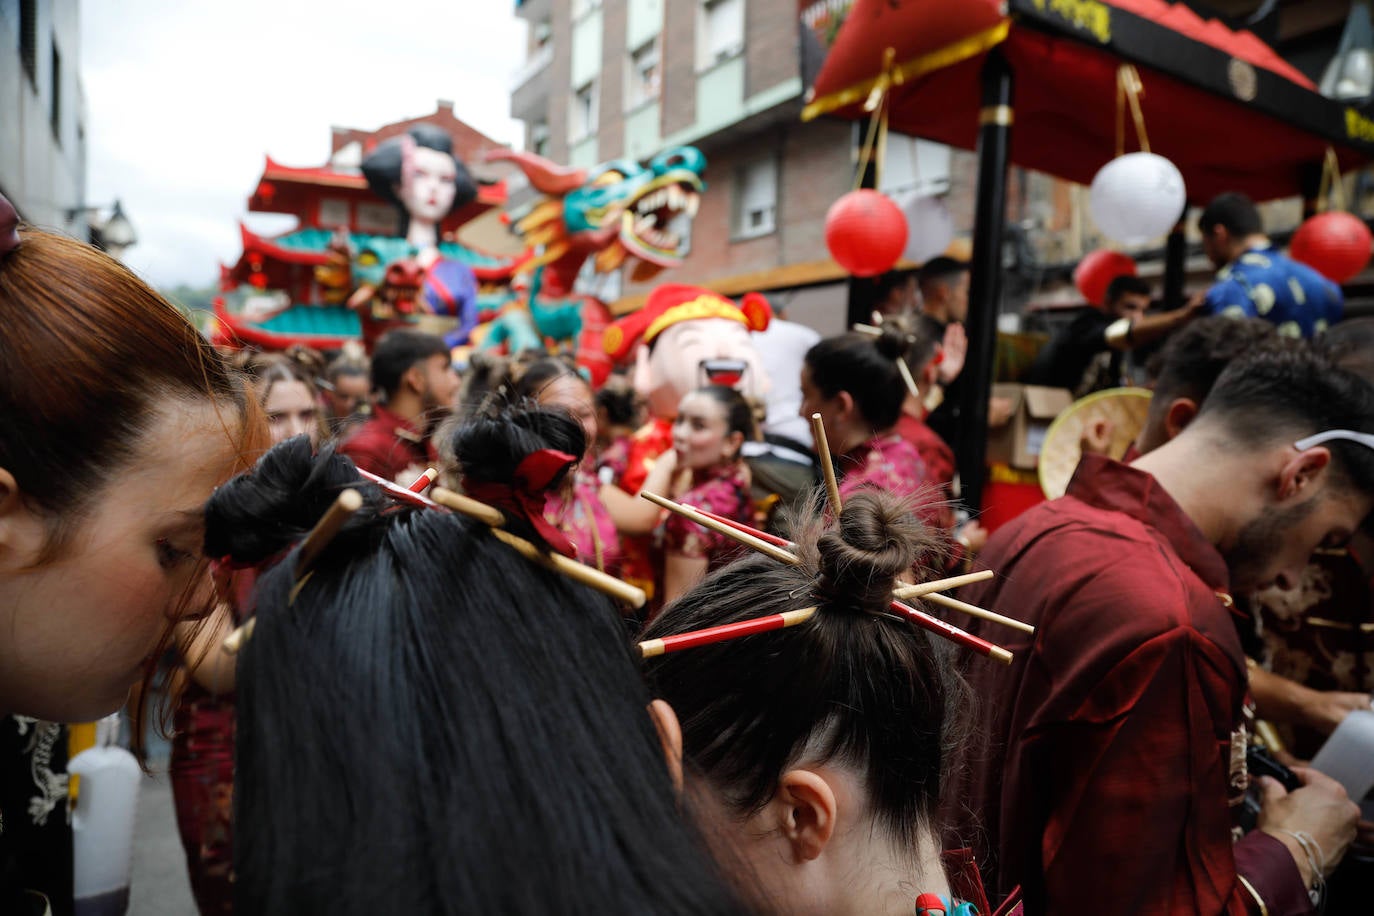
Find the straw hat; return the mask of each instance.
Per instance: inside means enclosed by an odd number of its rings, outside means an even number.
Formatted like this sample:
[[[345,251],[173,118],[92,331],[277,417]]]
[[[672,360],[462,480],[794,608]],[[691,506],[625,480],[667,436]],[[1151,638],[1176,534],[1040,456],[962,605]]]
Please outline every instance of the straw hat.
[[[1039,457],[1038,470],[1040,485],[1047,498],[1054,499],[1064,494],[1081,457],[1081,438],[1088,425],[1098,419],[1106,419],[1112,427],[1108,457],[1120,459],[1135,440],[1145,423],[1152,392],[1142,388],[1115,388],[1092,393],[1075,402],[1058,416],[1046,432]]]

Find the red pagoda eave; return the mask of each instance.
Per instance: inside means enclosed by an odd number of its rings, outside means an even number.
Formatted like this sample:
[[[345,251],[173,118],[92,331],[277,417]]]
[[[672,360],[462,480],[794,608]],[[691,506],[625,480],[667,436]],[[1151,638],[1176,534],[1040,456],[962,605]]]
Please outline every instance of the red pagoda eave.
[[[279,246],[271,239],[263,237],[254,233],[241,223],[240,227],[244,256],[253,253],[258,253],[282,262],[309,265],[323,265],[327,259],[327,252],[287,248]]]
[[[261,181],[277,181],[294,182],[312,185],[366,189],[367,185],[365,178],[359,173],[339,172],[327,166],[319,167],[292,167],[283,165],[267,156]]]

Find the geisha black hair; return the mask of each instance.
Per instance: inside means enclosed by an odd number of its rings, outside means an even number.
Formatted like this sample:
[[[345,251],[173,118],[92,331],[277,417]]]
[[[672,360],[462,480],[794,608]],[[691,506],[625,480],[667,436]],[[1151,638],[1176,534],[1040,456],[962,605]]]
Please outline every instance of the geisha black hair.
[[[403,151],[403,137],[394,137],[380,143],[361,163],[361,169],[371,191],[397,208],[400,216],[399,235],[404,236],[408,233],[410,216],[396,190],[402,179]],[[405,134],[415,145],[448,154],[455,164],[455,197],[449,213],[453,213],[476,198],[477,188],[471,176],[460,159],[453,152],[452,139],[448,133],[433,125],[421,123],[411,126]]]
[[[295,549],[259,578],[256,629],[239,653],[236,778],[236,909],[253,914],[495,913],[599,913],[708,914],[741,912],[678,814],[674,787],[618,615],[603,596],[522,559],[473,520],[432,509],[400,508],[360,481],[350,461],[327,451],[317,458],[290,440],[267,453],[253,473],[221,488],[209,505],[207,543],[244,562],[269,557],[297,540],[342,487],[355,486],[365,493],[366,505],[329,544],[302,585],[294,576]],[[493,419],[482,435],[529,440]]]
[[[647,659],[644,664],[651,691],[674,707],[682,726],[686,764],[743,820],[762,808],[773,796],[786,769],[834,762],[849,765],[866,786],[875,822],[914,850],[938,803],[949,748],[962,737],[964,684],[954,669],[947,645],[887,611],[895,578],[933,547],[933,537],[905,502],[881,491],[863,490],[847,499],[836,526],[823,533],[814,519],[795,539],[802,564],[788,567],[760,555],[741,560],[713,574],[665,610],[642,632],[641,639],[652,639],[816,605],[818,612],[805,624]]]

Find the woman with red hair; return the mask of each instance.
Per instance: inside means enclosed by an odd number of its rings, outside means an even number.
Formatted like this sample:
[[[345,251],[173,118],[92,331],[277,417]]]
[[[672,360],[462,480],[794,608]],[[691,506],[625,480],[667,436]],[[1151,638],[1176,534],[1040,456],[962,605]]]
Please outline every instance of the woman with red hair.
[[[0,633],[0,712],[58,722],[91,721],[119,709],[168,643],[174,622],[207,613],[213,601],[202,553],[205,501],[215,486],[243,467],[240,458],[261,445],[262,415],[244,385],[180,312],[115,260],[75,240],[20,227],[15,209],[0,196],[0,433]],[[33,904],[31,877],[44,865],[24,858],[31,852],[24,840],[26,810],[0,811],[0,912],[26,912]],[[142,732],[141,703],[132,712],[136,745]]]

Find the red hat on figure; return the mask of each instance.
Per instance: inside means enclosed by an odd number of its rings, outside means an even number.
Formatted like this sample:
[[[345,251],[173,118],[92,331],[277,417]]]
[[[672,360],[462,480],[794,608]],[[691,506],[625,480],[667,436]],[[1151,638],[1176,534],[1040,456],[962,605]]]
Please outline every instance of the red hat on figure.
[[[737,321],[753,332],[767,329],[773,312],[766,298],[758,293],[748,293],[738,302],[710,290],[682,284],[666,284],[653,289],[644,307],[612,323],[604,332],[603,347],[615,362],[625,360],[638,342],[650,343],[667,327],[683,321],[711,318],[721,318]]]

